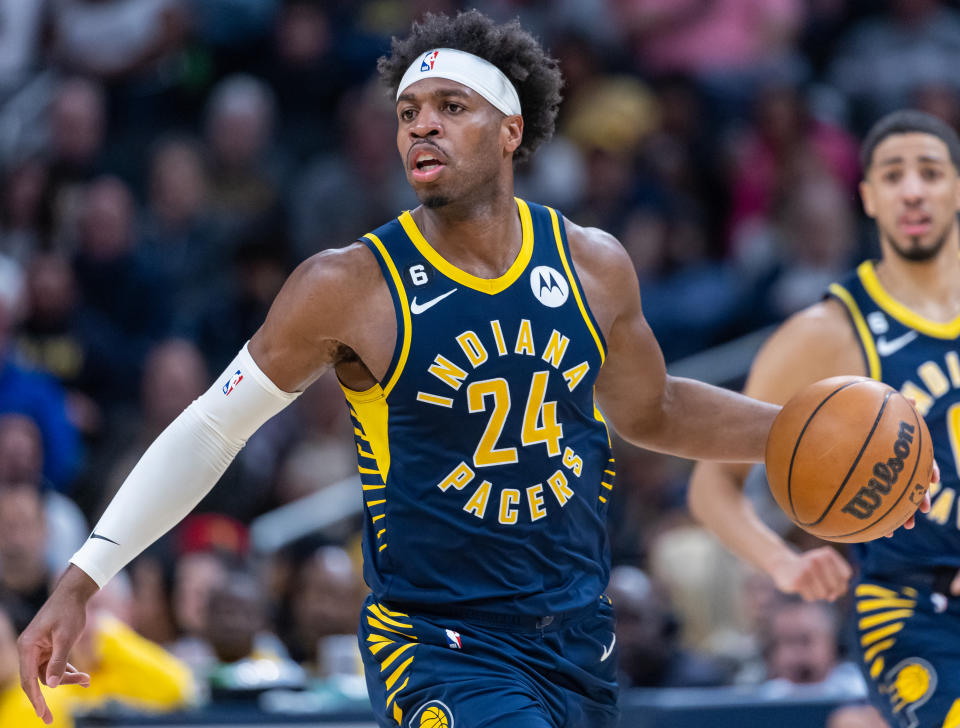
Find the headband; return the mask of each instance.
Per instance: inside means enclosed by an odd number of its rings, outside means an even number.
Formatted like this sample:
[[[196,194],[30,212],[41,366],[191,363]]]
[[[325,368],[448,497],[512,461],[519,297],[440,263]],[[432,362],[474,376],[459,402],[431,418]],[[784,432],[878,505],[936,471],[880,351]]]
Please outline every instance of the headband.
[[[516,89],[503,72],[493,64],[475,55],[455,49],[441,48],[429,51],[411,63],[402,78],[397,91],[397,99],[413,83],[426,78],[442,78],[458,82],[474,90],[505,115],[521,114],[521,106]]]

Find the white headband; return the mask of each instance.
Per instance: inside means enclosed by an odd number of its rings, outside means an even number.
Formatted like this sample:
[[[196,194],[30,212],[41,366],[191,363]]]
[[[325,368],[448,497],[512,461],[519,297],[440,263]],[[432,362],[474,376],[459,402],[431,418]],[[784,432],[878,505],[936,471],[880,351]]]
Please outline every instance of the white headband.
[[[521,114],[521,106],[516,89],[502,71],[491,63],[475,55],[455,49],[439,48],[430,51],[413,61],[404,74],[398,87],[397,98],[413,83],[426,78],[442,78],[458,82],[477,92],[505,115]]]

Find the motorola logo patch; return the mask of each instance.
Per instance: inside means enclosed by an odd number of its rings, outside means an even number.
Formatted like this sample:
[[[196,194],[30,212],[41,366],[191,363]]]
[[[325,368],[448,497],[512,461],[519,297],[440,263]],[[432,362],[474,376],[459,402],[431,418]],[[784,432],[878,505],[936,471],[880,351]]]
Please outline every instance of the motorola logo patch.
[[[566,278],[550,266],[537,266],[532,271],[530,277],[531,290],[540,303],[551,308],[557,308],[565,303],[569,295],[569,288]]]

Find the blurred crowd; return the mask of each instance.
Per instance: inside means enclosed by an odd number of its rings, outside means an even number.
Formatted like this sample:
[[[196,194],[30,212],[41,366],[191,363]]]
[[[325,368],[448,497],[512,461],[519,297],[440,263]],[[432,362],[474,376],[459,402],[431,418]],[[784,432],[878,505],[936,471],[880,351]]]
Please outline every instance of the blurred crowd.
[[[0,689],[13,684],[12,643],[148,443],[221,371],[261,321],[288,272],[311,253],[346,243],[416,204],[396,155],[393,105],[375,77],[376,58],[423,13],[475,7],[501,21],[517,17],[559,58],[566,80],[557,134],[518,175],[518,194],[557,207],[577,223],[602,227],[623,241],[640,277],[646,314],[670,362],[773,323],[819,298],[827,284],[876,247],[857,200],[858,140],[878,115],[905,105],[925,109],[960,127],[960,7],[940,0],[263,0],[0,0]],[[250,524],[264,513],[322,491],[355,474],[354,444],[336,381],[328,376],[257,434],[193,516],[138,560],[95,602],[79,663],[118,677],[131,659],[167,679],[102,678],[103,691],[75,705],[168,708],[257,693],[264,686],[310,688],[321,706],[363,697],[351,635],[363,590],[358,573],[357,523],[293,541],[268,554],[251,547]],[[841,608],[792,602],[727,557],[684,511],[685,463],[619,447],[620,470],[610,525],[624,683],[635,686],[754,684],[777,695],[808,683],[829,690],[863,689],[845,655]]]

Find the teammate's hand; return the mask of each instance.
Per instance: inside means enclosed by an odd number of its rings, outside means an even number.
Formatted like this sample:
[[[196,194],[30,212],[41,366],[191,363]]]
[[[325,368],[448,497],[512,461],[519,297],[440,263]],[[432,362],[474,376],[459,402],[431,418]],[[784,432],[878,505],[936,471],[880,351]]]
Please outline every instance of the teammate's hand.
[[[922,513],[928,513],[931,508],[931,497],[930,499],[929,488],[925,494],[922,502],[917,509]],[[940,482],[940,473],[938,465],[934,459],[931,480],[931,484]],[[902,527],[909,530],[915,527],[915,513],[904,523]],[[895,532],[891,532],[885,535],[888,538],[892,537]]]
[[[793,554],[775,567],[771,574],[777,588],[784,593],[798,594],[807,601],[820,600],[835,600],[846,592],[852,575],[852,569],[845,559],[829,546],[823,546],[798,554]]]
[[[40,682],[49,687],[54,688],[60,685],[77,684],[87,687],[90,681],[89,675],[78,670],[67,661],[70,650],[84,629],[86,602],[98,587],[83,571],[71,564],[49,598],[20,636],[18,642],[21,687],[28,697],[37,715],[47,724],[52,723],[53,717],[40,689]]]

